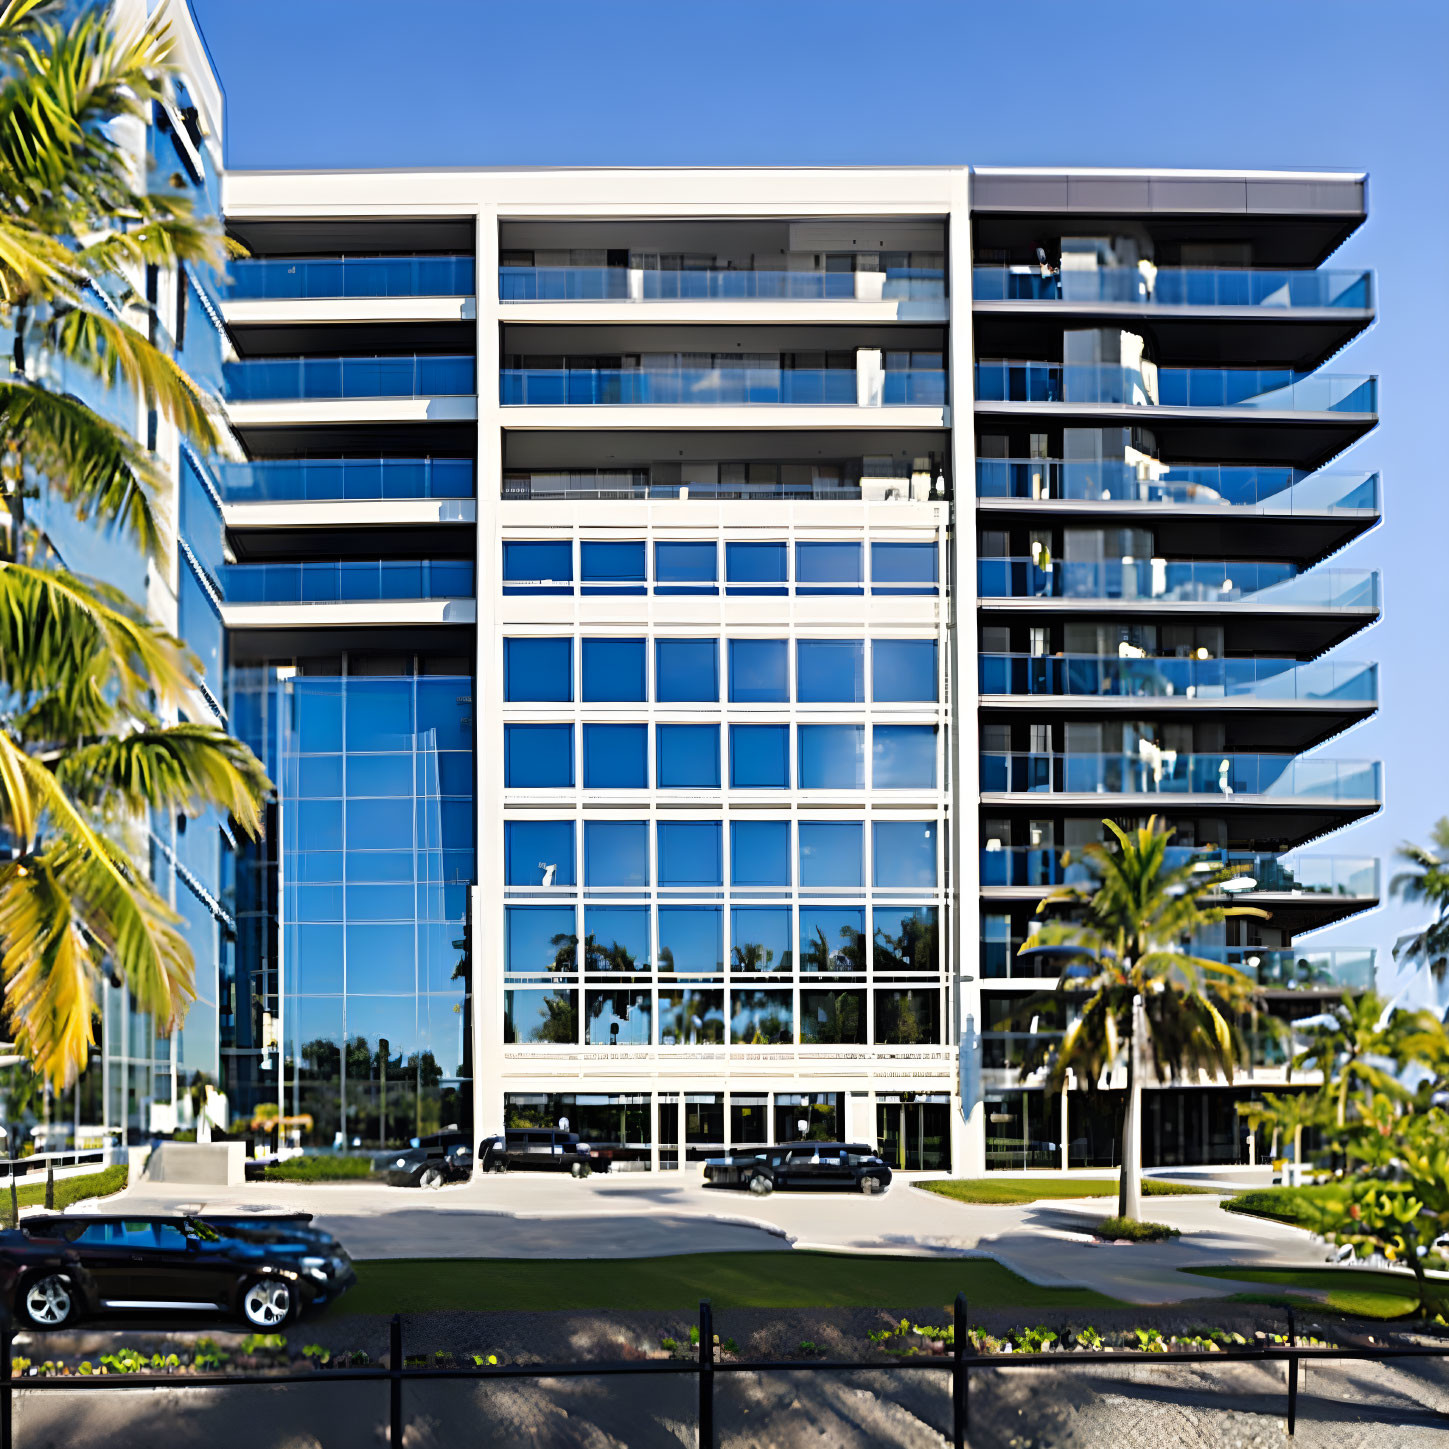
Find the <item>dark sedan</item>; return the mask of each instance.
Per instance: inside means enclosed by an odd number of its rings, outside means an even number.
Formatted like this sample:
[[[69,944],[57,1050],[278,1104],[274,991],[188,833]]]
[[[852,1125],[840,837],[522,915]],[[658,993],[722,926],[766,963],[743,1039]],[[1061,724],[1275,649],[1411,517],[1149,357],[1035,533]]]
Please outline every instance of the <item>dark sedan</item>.
[[[854,1190],[869,1195],[884,1191],[891,1181],[891,1170],[871,1147],[860,1144],[805,1142],[783,1146],[735,1149],[725,1156],[706,1162],[704,1180],[714,1186],[746,1187],[760,1197],[778,1189]]]
[[[21,1325],[57,1330],[84,1316],[127,1311],[233,1313],[255,1330],[273,1332],[304,1311],[336,1300],[356,1279],[350,1256],[332,1236],[310,1226],[310,1214],[241,1218],[217,1216],[36,1216],[23,1219],[19,1228],[0,1231],[0,1286]]]
[[[377,1155],[373,1160],[373,1172],[395,1186],[438,1188],[447,1183],[466,1180],[472,1173],[473,1155],[469,1139],[463,1133],[443,1132],[414,1139],[412,1146]]]

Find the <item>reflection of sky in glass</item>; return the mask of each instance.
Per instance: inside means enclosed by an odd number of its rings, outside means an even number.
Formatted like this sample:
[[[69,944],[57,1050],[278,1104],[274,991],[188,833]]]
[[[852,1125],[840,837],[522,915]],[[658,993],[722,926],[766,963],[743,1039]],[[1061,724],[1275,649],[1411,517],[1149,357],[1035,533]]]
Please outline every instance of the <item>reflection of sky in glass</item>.
[[[863,789],[865,784],[864,741],[864,725],[802,725],[798,727],[798,779],[800,788]]]
[[[874,884],[883,887],[934,887],[937,879],[936,858],[936,825],[928,821],[876,821],[874,825]]]
[[[661,822],[658,826],[658,876],[660,886],[722,885],[722,838],[720,822]]]
[[[661,788],[720,788],[719,725],[703,725],[661,724],[656,726],[657,757],[656,762],[657,785]]]
[[[799,826],[800,882],[801,887],[859,887],[863,885],[863,825],[858,822],[802,822]]]
[[[800,907],[801,971],[864,971],[862,938],[865,924],[863,909],[854,907]]]
[[[785,907],[735,907],[731,914],[731,968],[735,971],[789,971],[792,963],[791,936],[791,911]]]
[[[789,696],[787,640],[729,640],[729,697],[732,702],[786,702]]]
[[[510,885],[575,885],[574,842],[574,826],[572,821],[510,821],[505,824],[506,883]],[[554,874],[548,876],[550,866]]]
[[[584,827],[585,885],[590,886],[614,887],[647,885],[649,874],[647,822],[587,821]]]
[[[790,885],[790,826],[788,821],[731,821],[731,875],[734,886],[763,886],[786,887]]]
[[[676,974],[710,973],[722,970],[722,908],[707,906],[659,906],[659,967],[662,972],[672,971]]]
[[[566,939],[555,943],[555,937],[571,938],[576,932],[575,912],[572,907],[551,906],[533,907],[511,906],[506,909],[505,970],[511,973],[552,971],[556,969],[573,969],[572,953]],[[560,954],[568,951],[561,966]]]
[[[861,702],[864,698],[864,641],[856,640],[802,640],[797,642],[797,698],[803,702]]]
[[[651,1044],[651,1000],[648,991],[590,991],[586,997],[586,1018],[585,1022],[586,1044],[596,1046],[646,1046]]]
[[[730,725],[730,782],[732,788],[789,788],[789,725]]]
[[[586,952],[585,970],[650,970],[650,914],[647,906],[590,906],[585,911]]]

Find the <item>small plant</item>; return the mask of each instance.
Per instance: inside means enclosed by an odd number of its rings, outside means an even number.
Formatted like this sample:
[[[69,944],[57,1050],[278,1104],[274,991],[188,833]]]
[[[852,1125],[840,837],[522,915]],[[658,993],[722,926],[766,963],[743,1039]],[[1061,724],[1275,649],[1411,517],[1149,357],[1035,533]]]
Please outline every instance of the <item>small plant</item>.
[[[477,1367],[489,1367],[498,1366],[500,1360],[496,1354],[484,1354],[475,1352],[471,1356],[472,1363]]]
[[[31,1367],[32,1361],[28,1358],[21,1356],[14,1356],[12,1359],[12,1372],[17,1375],[23,1375],[27,1373]]]
[[[819,1355],[821,1351],[816,1343],[810,1340],[801,1340],[798,1345],[798,1352],[804,1357],[811,1357]]]
[[[739,1347],[737,1341],[732,1337],[726,1337],[722,1340],[721,1347],[724,1352],[737,1357],[739,1354]]]
[[[1105,1345],[1101,1334],[1093,1327],[1087,1326],[1075,1335],[1077,1343],[1082,1347],[1091,1351],[1101,1351]]]
[[[1012,1336],[1017,1351],[1028,1353],[1036,1353],[1046,1351],[1049,1346],[1057,1342],[1057,1333],[1041,1326],[1021,1329]]]
[[[1139,1328],[1134,1331],[1138,1349],[1144,1352],[1166,1352],[1166,1345],[1159,1330],[1152,1328]]]
[[[277,1355],[285,1352],[287,1341],[286,1336],[279,1334],[249,1334],[242,1340],[241,1351],[244,1355]]]
[[[697,1325],[691,1325],[688,1336],[690,1345],[697,1348],[699,1343],[700,1332]]]
[[[404,1358],[404,1367],[409,1368],[418,1369],[426,1367],[428,1362],[426,1355],[406,1355]]]
[[[1161,1241],[1180,1236],[1179,1230],[1166,1224],[1142,1221],[1125,1217],[1112,1216],[1102,1220],[1095,1233],[1100,1238],[1138,1242],[1150,1242]]]
[[[305,1358],[314,1362],[319,1366],[325,1366],[330,1362],[331,1356],[330,1350],[319,1344],[304,1345],[302,1352]]]

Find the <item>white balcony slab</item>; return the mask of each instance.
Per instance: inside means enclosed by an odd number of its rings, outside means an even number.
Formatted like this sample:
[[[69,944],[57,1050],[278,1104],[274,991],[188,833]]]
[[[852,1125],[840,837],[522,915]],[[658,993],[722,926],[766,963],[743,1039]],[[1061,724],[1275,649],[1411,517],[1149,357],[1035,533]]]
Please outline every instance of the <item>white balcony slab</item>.
[[[399,499],[390,500],[284,501],[226,504],[222,510],[226,526],[233,529],[374,526],[414,526],[432,524],[468,524],[476,521],[476,501],[471,499]]]
[[[477,399],[473,395],[435,397],[371,398],[232,401],[227,404],[227,415],[234,428],[320,424],[403,423],[434,421],[471,421],[477,419]]]
[[[617,324],[654,323],[715,325],[848,323],[873,324],[896,322],[944,324],[949,321],[949,303],[945,300],[865,300],[843,299],[795,300],[745,299],[735,300],[693,299],[689,300],[591,300],[498,302],[499,317],[506,323],[570,323]]]
[[[472,625],[476,620],[476,603],[470,598],[448,599],[359,601],[340,603],[301,603],[227,604],[223,606],[223,621],[228,629],[365,627],[370,626],[423,626],[443,624]]]
[[[829,405],[805,406],[770,404],[740,405],[701,404],[696,406],[579,404],[542,406],[512,405],[499,407],[501,424],[508,429],[553,430],[671,429],[676,428],[747,431],[777,429],[926,430],[950,427],[950,406],[881,406]]]
[[[470,321],[476,317],[476,302],[472,296],[445,296],[441,297],[399,297],[228,299],[223,304],[224,318],[230,326],[429,322]]]

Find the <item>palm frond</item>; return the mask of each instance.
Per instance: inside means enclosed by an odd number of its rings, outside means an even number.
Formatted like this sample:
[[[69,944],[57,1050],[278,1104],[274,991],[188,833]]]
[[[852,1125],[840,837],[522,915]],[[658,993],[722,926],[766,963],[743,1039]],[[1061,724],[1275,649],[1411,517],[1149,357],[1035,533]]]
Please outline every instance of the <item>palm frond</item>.
[[[139,806],[196,813],[208,805],[228,811],[249,836],[259,837],[262,827],[261,807],[271,786],[262,766],[247,746],[213,725],[182,723],[166,727],[154,727],[81,747],[66,754],[56,770],[58,780],[79,803],[93,807],[133,811]]]

